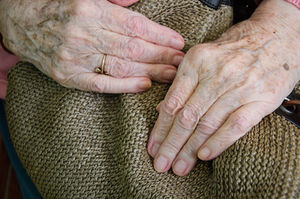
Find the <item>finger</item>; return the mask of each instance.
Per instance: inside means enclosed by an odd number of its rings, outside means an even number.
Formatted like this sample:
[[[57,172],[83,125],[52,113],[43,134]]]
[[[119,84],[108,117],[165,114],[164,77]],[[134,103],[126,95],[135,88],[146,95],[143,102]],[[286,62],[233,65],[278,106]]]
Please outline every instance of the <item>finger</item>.
[[[136,62],[132,62],[128,61],[112,56],[107,56],[107,64],[106,64],[104,69],[105,73],[114,77],[120,78],[133,77],[147,77],[155,81],[168,83],[172,81],[175,77],[176,73],[176,69],[174,66],[158,64],[147,64]]]
[[[108,31],[101,29],[89,30],[91,34],[86,34],[84,31],[74,28],[72,32],[68,38],[66,38],[66,41],[70,47],[68,48],[72,49],[72,46],[80,46],[80,48],[73,50],[82,57],[88,54],[99,54],[99,53],[112,55],[127,60],[141,62],[145,63],[160,64],[165,64],[178,66],[183,59],[184,53],[178,50],[173,49],[168,47],[160,46],[143,40],[138,38],[133,38],[116,33]],[[81,50],[81,55],[76,51]]]
[[[152,157],[156,156],[156,155],[161,144],[167,135],[173,123],[174,118],[177,113],[183,106],[189,97],[192,93],[197,84],[197,74],[191,70],[182,76],[177,76],[174,81],[174,82],[169,90],[163,103],[160,109],[160,113],[157,121],[151,133],[148,144],[148,152]],[[162,172],[170,167],[170,162],[163,163],[168,166],[159,167],[161,166],[156,164],[156,170]],[[167,159],[162,156],[160,157],[156,157],[156,159],[160,159],[160,161],[164,161]],[[183,61],[182,65],[186,64]]]
[[[267,104],[258,102],[253,102],[243,106],[233,113],[230,116],[218,131],[205,142],[203,146],[202,145],[198,152],[198,157],[202,160],[210,160],[217,157],[219,155],[236,141],[243,136],[266,115],[271,113]]]
[[[223,94],[223,90],[222,86],[215,88],[215,83],[211,80],[200,82],[198,86],[192,95],[186,103],[181,111],[177,115],[172,126],[170,131],[159,148],[158,152],[156,156],[159,157],[161,156],[165,158],[164,162],[172,163],[176,156],[192,134],[199,120],[206,112],[211,105]],[[155,168],[168,168],[163,162],[156,160],[157,158],[155,156],[154,165]],[[160,172],[165,172],[164,170]]]
[[[197,152],[201,146],[212,134],[216,132],[217,129],[221,127],[221,126],[232,112],[241,106],[238,99],[240,97],[232,97],[228,95],[224,95],[217,100],[209,109],[205,115],[201,118],[196,128],[196,129],[180,151],[173,163],[172,167],[174,173],[180,176],[184,176],[188,174],[192,169],[196,163],[198,159]]]
[[[111,2],[120,6],[129,6],[139,1],[140,0],[108,0]]]
[[[104,65],[104,69],[105,73],[109,75],[117,78],[138,77],[147,77],[155,81],[168,83],[172,81],[175,77],[176,73],[176,69],[174,66],[161,64],[148,64],[137,62],[128,61],[114,56],[107,55],[106,60]],[[76,71],[87,72],[94,72],[96,67],[101,67],[102,64],[103,54],[93,51],[87,54],[85,53],[71,52],[70,54],[70,49],[61,49],[59,54],[55,59],[59,60],[69,67],[65,68],[70,70],[69,73],[72,74]],[[70,55],[74,53],[76,55]],[[87,49],[83,51],[88,51]],[[76,65],[73,64],[76,63]]]
[[[176,156],[179,152],[186,141],[195,127],[199,119],[199,115],[195,109],[191,107],[187,107],[185,106],[182,111],[180,111],[176,118],[168,135],[165,139],[162,144],[159,148],[159,150],[155,158],[154,163],[155,168],[157,168],[159,172],[164,172],[167,170],[159,170],[162,168],[169,169],[168,164],[171,163],[172,163]],[[158,158],[161,157],[161,156],[165,158],[164,162],[163,162]],[[168,163],[167,165],[166,162]]]
[[[97,13],[93,13],[93,17],[98,17],[101,21],[101,25],[104,29],[123,34],[132,37],[138,37],[142,39],[156,44],[173,48],[178,49],[182,49],[184,45],[184,39],[180,34],[169,28],[158,24],[148,19],[144,16],[140,14],[118,6],[105,1],[104,2],[100,1],[102,2],[98,2],[98,6],[101,10],[100,9]]]
[[[105,60],[104,70],[105,74],[118,78],[137,77],[147,77],[155,81],[168,83],[172,81],[175,77],[176,73],[176,68],[170,65],[154,64],[146,64],[137,62],[133,62],[118,58],[118,57],[107,55]],[[84,65],[86,66],[89,72],[93,72],[95,70],[96,66],[100,67],[102,63],[103,53],[98,55],[96,54],[86,60],[87,63],[93,63]]]
[[[96,48],[100,50],[104,53],[113,55],[122,58],[129,60],[147,63],[162,64],[168,64],[178,66],[183,59],[184,53],[175,49],[154,44],[143,40],[138,38],[134,38],[107,31],[104,30],[97,32],[97,41],[93,42]]]
[[[70,78],[68,84],[75,88],[87,91],[92,91],[102,93],[135,93],[145,91],[151,87],[151,82],[152,81],[147,78],[143,77],[135,77],[120,79],[112,77],[106,75],[102,75],[94,73],[84,73],[73,76],[71,79]]]

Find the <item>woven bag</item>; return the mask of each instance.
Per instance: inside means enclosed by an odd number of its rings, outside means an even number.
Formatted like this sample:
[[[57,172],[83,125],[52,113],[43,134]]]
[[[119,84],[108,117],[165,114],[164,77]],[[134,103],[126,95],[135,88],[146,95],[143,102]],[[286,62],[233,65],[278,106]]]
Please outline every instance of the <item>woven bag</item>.
[[[190,174],[185,177],[178,177],[171,172],[165,173],[158,173],[154,170],[152,158],[148,155],[146,147],[149,134],[158,116],[155,107],[164,97],[170,85],[154,83],[149,91],[137,94],[126,94],[114,95],[85,92],[73,89],[64,88],[43,74],[30,63],[19,62],[10,72],[8,77],[9,81],[7,99],[7,113],[9,127],[12,139],[17,152],[28,173],[44,198],[189,198],[299,198],[300,181],[299,142],[299,135],[297,128],[280,116],[273,114],[265,118],[244,137],[238,141],[215,160],[207,162],[199,161]],[[223,5],[217,10],[207,7],[198,0],[142,0],[130,8],[143,14],[152,20],[169,27],[177,31],[184,36],[186,43],[185,50],[198,43],[214,40],[231,25],[232,15],[232,7]]]

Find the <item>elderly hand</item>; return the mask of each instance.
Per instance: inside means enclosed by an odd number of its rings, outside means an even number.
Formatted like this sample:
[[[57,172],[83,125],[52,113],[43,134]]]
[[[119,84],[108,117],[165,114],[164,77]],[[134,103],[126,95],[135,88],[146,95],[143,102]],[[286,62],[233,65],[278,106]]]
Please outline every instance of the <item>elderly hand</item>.
[[[43,72],[64,86],[90,91],[105,93],[139,92],[148,89],[151,85],[151,79],[161,82],[171,82],[176,75],[176,67],[182,60],[184,55],[180,50],[184,45],[184,40],[179,34],[168,28],[155,23],[140,14],[119,6],[127,6],[139,0],[126,1],[120,0],[111,0],[111,2],[104,0],[67,0],[63,1],[53,0],[41,0],[37,1],[27,0],[1,0],[0,5],[0,27],[6,47],[22,59],[33,63]],[[108,55],[106,60],[105,71],[108,75],[94,73],[95,68],[100,65],[104,54]]]
[[[160,172],[166,172],[172,167],[175,174],[182,176],[187,175],[193,168],[198,158],[205,160],[210,160],[218,156],[238,139],[243,136],[264,117],[276,109],[291,91],[300,78],[300,11],[295,7],[281,0],[271,0],[265,2],[250,19],[233,27],[217,41],[211,43],[194,46],[187,54],[179,68],[178,73],[164,100],[158,107],[160,114],[149,139],[148,152],[154,159],[154,168]]]

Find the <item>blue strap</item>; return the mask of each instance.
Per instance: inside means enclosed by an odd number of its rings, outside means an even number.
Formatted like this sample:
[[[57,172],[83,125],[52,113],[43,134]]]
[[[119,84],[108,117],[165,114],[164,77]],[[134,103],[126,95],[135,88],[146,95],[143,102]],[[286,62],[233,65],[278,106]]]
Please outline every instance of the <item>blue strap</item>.
[[[23,198],[26,199],[42,199],[42,197],[36,187],[27,173],[20,160],[13,146],[8,129],[5,110],[5,103],[2,99],[0,105],[0,129],[5,147],[8,153],[11,162],[15,170],[17,178],[19,183]]]

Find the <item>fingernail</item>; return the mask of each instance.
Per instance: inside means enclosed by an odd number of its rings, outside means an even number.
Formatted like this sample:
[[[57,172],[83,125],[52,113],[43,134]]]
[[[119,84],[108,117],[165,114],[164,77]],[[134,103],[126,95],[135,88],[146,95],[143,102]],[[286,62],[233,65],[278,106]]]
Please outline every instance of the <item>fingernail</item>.
[[[177,66],[182,62],[183,58],[183,56],[179,55],[178,55],[174,57],[173,64]]]
[[[156,171],[161,172],[165,172],[165,171],[167,168],[169,163],[167,159],[168,158],[163,157],[165,156],[160,155],[157,160],[155,166]]]
[[[198,154],[198,157],[201,159],[207,159],[209,156],[211,152],[210,151],[208,147],[204,147],[206,148],[201,149]]]
[[[187,168],[187,164],[186,162],[182,160],[178,160],[175,165],[173,169],[173,171],[177,174],[185,175],[184,174]]]
[[[182,49],[184,46],[184,39],[183,38],[179,36],[174,36],[172,41],[175,48],[176,47],[178,49]]]
[[[158,144],[154,144],[153,148],[152,146],[151,155],[153,157],[155,157],[159,149],[160,145]]]
[[[145,90],[146,90],[150,88],[151,86],[151,81],[144,81],[140,82],[138,86],[140,88],[138,89]]]
[[[169,82],[173,80],[175,78],[176,74],[176,70],[170,69],[165,71],[164,71],[162,75],[163,80]]]

